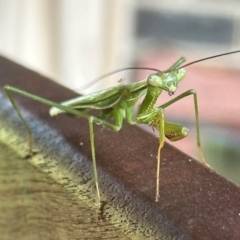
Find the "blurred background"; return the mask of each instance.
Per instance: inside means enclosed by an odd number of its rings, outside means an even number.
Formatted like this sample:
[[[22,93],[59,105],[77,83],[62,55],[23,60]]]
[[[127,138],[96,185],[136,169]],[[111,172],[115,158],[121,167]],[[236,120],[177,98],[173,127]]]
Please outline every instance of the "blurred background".
[[[74,0],[0,0],[0,54],[48,76],[63,85],[77,91],[84,85],[100,75],[118,68],[133,66],[153,67],[162,70],[166,69],[182,56],[186,57],[188,62],[213,55],[240,49],[240,2],[236,0],[223,1],[215,0],[210,2],[206,0],[157,1],[129,0],[90,0],[86,1]],[[210,60],[187,67],[187,75],[185,80],[181,82],[175,96],[193,87],[198,93],[201,128],[202,147],[208,162],[216,171],[226,176],[233,181],[240,184],[240,138],[239,134],[240,126],[240,53]],[[178,102],[166,110],[166,117],[169,121],[182,124],[191,130],[188,138],[172,144],[194,158],[200,159],[196,145],[193,98],[190,96]],[[84,90],[85,94],[94,91],[119,84],[118,80],[124,77],[126,83],[145,79],[150,72],[146,71],[126,71],[103,80]],[[159,99],[159,105],[171,98],[165,92]]]

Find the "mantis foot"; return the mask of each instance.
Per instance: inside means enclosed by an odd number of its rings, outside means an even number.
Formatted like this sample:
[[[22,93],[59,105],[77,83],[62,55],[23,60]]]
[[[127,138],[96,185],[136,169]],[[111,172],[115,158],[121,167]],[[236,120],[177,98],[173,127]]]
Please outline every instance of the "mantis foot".
[[[101,201],[99,204],[99,205],[98,220],[101,221],[107,220],[106,219],[104,213],[105,206],[107,205],[107,201]]]
[[[34,149],[35,150],[31,150],[28,152],[29,153],[25,155],[24,158],[24,159],[28,159],[31,158],[31,157],[39,152],[38,150]]]

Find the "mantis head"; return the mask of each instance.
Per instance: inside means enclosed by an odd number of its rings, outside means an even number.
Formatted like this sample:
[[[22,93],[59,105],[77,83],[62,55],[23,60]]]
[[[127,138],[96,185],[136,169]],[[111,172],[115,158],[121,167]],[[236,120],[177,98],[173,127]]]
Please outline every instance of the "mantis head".
[[[160,88],[166,91],[171,95],[175,92],[178,86],[178,83],[185,77],[186,73],[185,69],[181,68],[183,69],[176,70],[169,72],[163,72],[149,75],[148,79],[147,80],[147,84],[151,86]]]
[[[160,71],[156,70],[157,72],[156,74],[152,74],[148,77],[147,81],[148,85],[161,88],[164,90],[168,91],[169,95],[171,95],[176,91],[178,84],[185,76],[186,72],[183,68],[206,60],[207,60],[223,56],[240,52],[240,50],[236,50],[238,51],[234,51],[216,55],[204,58],[182,65],[186,60],[184,57],[179,58],[171,67],[164,71]]]
[[[182,68],[178,68],[182,63],[186,61],[185,58],[181,57],[180,59],[164,72],[158,72],[155,74],[150,74],[147,80],[147,84],[151,86],[160,88],[166,91],[171,95],[175,92],[178,86],[178,83],[185,77],[186,73],[186,71]]]

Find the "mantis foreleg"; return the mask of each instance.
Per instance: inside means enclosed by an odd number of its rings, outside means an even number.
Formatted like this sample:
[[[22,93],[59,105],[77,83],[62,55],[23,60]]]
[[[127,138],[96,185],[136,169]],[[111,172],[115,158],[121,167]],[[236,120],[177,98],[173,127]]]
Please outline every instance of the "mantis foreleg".
[[[202,161],[204,165],[207,165],[203,152],[201,147],[200,132],[199,114],[198,107],[197,94],[195,90],[191,89],[181,94],[175,98],[160,106],[157,108],[164,109],[174,103],[181,99],[190,95],[193,95],[194,103],[195,117],[196,129],[196,133],[197,145],[201,158]]]
[[[199,117],[198,108],[197,95],[195,90],[190,89],[175,98],[160,106],[148,112],[142,113],[137,117],[137,123],[147,123],[155,127],[159,130],[159,146],[157,156],[157,162],[156,185],[156,202],[159,198],[159,189],[160,167],[160,162],[161,150],[164,145],[166,135],[170,140],[174,141],[179,140],[187,136],[188,130],[184,127],[180,125],[168,122],[165,121],[164,109],[183,98],[193,94],[194,102],[195,114],[196,128],[196,132],[197,144],[201,157],[202,161],[206,166],[206,162],[201,148],[200,133]]]

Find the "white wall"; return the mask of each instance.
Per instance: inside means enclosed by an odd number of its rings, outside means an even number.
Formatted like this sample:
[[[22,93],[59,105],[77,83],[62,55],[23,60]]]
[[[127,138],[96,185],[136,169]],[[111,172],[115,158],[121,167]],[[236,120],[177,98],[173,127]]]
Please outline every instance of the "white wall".
[[[114,1],[102,0],[89,0],[85,1],[75,0],[0,0],[0,54],[11,58],[44,74],[54,78],[63,84],[75,89],[100,75],[113,69],[125,66],[129,66],[131,60],[132,50],[132,36],[134,20],[133,10],[134,0],[118,0]],[[102,87],[106,87],[108,83],[101,81]],[[112,82],[116,84],[117,79]]]

